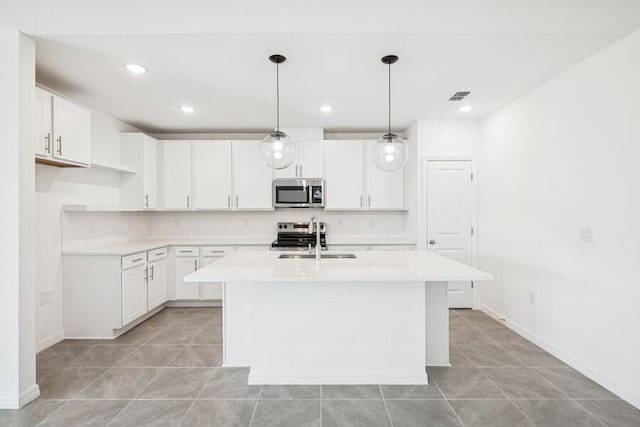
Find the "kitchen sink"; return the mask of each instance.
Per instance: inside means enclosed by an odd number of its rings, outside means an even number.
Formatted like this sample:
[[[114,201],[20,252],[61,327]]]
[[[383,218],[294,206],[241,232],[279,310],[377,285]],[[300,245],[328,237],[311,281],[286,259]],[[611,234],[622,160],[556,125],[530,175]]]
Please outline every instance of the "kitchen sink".
[[[314,259],[316,258],[315,254],[282,254],[277,258],[282,259]],[[320,259],[354,259],[357,257],[353,254],[322,254]]]

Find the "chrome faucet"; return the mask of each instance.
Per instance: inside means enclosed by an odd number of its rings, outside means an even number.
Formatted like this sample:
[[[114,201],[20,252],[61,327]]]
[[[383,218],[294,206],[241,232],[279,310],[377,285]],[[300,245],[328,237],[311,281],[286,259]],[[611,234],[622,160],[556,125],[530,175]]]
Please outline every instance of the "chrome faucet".
[[[320,223],[316,217],[312,216],[310,220],[310,232],[313,233],[314,227],[314,223],[315,225],[316,239],[315,252],[315,256],[316,260],[321,260],[321,238]]]

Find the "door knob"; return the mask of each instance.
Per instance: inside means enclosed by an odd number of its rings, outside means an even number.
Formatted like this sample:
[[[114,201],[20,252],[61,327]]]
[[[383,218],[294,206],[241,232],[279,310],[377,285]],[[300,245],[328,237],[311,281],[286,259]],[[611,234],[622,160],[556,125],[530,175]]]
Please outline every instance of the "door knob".
[[[433,245],[437,242],[434,240],[429,240],[429,242],[427,242],[431,245]]]

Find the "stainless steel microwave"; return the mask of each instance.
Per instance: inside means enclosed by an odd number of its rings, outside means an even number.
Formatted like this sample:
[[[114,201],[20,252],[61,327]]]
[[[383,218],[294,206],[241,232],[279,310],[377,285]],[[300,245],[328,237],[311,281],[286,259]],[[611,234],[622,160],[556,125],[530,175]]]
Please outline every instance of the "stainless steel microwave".
[[[273,207],[295,207],[299,208],[308,207],[324,207],[324,183],[322,179],[275,179],[273,182]]]

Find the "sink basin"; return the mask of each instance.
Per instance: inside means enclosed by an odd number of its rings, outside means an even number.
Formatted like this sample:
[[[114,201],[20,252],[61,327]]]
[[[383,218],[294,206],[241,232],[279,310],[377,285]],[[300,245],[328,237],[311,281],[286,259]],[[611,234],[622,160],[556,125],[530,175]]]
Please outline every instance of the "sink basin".
[[[277,258],[282,259],[314,259],[316,258],[315,254],[282,254]],[[354,259],[357,257],[353,254],[322,254],[320,259]]]

